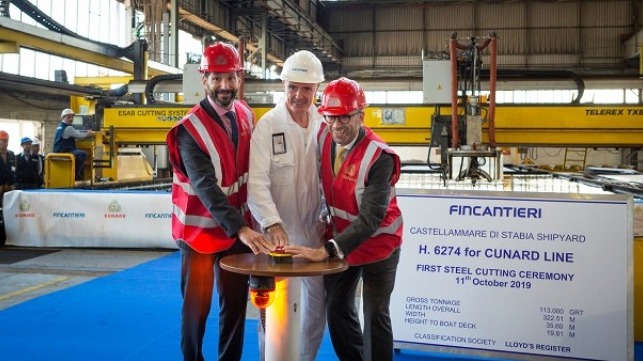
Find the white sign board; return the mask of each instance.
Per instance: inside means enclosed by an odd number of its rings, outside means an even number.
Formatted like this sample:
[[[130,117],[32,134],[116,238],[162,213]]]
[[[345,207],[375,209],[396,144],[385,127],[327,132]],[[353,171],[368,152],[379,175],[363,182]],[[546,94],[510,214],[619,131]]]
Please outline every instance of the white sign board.
[[[624,195],[586,195],[484,192],[468,193],[424,191],[417,194],[397,195],[404,219],[404,242],[391,304],[391,313],[396,347],[405,348],[446,350],[460,353],[490,351],[506,356],[507,352],[526,355],[620,361],[633,360],[632,198]]]
[[[204,90],[201,78],[202,74],[198,71],[200,64],[185,64],[184,68],[182,88],[183,92],[183,103],[191,105],[196,104],[202,100],[205,96],[205,90]]]
[[[117,248],[177,248],[171,236],[171,220],[172,210],[171,195],[166,192],[51,190],[18,191],[5,192],[3,200],[3,212],[7,245],[33,247],[94,247]]]

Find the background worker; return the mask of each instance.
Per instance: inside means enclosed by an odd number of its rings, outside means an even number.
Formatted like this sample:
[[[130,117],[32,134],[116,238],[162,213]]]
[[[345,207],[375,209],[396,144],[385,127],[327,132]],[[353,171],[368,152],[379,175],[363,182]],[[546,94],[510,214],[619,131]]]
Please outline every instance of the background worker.
[[[245,103],[235,100],[239,84],[238,72],[242,71],[239,55],[233,46],[218,42],[205,47],[200,67],[201,77],[206,97],[168,132],[167,141],[173,172],[172,201],[173,205],[172,234],[181,252],[181,288],[183,299],[181,329],[181,344],[184,360],[203,360],[202,344],[212,300],[213,285],[216,281],[219,309],[219,328],[218,359],[234,361],[242,359],[246,311],[248,300],[248,276],[225,271],[219,266],[219,260],[226,255],[245,253],[268,253],[274,248],[262,235],[249,227],[251,216],[247,208],[247,183],[250,140],[254,114]]]
[[[0,208],[2,205],[2,197],[4,193],[15,189],[15,173],[16,157],[14,151],[8,150],[9,136],[8,132],[0,129]]]
[[[16,189],[22,190],[31,189],[37,189],[41,187],[43,183],[43,180],[40,176],[38,171],[39,163],[38,157],[32,156],[32,139],[28,137],[23,137],[21,140],[21,145],[24,151],[17,156],[16,165]]]
[[[40,188],[44,183],[45,162],[45,158],[40,152],[41,148],[41,144],[39,138],[32,138],[31,151],[31,155],[33,159],[36,159],[37,163],[37,173],[41,181]]]
[[[76,148],[75,139],[84,139],[93,136],[94,132],[92,130],[88,130],[85,132],[75,129],[72,125],[75,113],[70,109],[64,109],[61,113],[61,122],[56,129],[54,137],[53,152],[56,153],[72,153],[75,158],[75,180],[84,180],[84,169],[86,160],[88,156],[87,152]]]
[[[322,204],[317,165],[316,142],[316,131],[323,119],[313,102],[319,83],[325,81],[321,61],[311,52],[302,49],[285,60],[281,76],[284,86],[285,96],[275,107],[264,115],[257,124],[252,136],[250,152],[249,207],[257,222],[274,243],[279,245],[292,244],[314,247],[321,246],[324,229],[319,220]],[[325,326],[325,294],[322,276],[289,279],[295,290],[301,289],[301,332],[300,361],[314,361],[322,340]],[[300,297],[296,296],[292,298],[297,301]]]
[[[345,361],[373,360],[382,361],[393,360],[393,338],[389,307],[399,258],[403,227],[402,217],[395,195],[394,186],[400,175],[400,159],[391,148],[368,128],[363,125],[366,100],[361,86],[353,80],[341,78],[332,82],[325,88],[319,110],[327,122],[321,127],[318,137],[320,152],[320,168],[323,190],[331,217],[332,238],[319,248],[288,246],[285,250],[311,260],[318,261],[337,256],[346,260],[349,265],[348,270],[324,277],[327,296],[327,317],[330,334],[334,349],[339,359]],[[356,290],[361,277],[363,285],[364,330],[362,331],[355,303]]]

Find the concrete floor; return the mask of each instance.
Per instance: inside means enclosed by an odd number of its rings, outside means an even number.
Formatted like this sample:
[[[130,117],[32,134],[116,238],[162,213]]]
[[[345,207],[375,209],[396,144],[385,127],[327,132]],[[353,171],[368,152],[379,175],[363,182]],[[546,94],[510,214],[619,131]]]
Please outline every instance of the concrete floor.
[[[28,248],[0,246],[0,311],[29,300],[53,292],[80,284],[96,278],[108,275],[167,255],[177,250],[140,250],[118,249],[54,249]],[[247,319],[259,319],[259,311],[249,303],[247,314]]]
[[[12,247],[0,247],[0,311],[34,298],[88,281],[92,279],[114,273],[166,255],[171,251],[118,250],[110,249],[65,249],[61,250],[20,248]]]

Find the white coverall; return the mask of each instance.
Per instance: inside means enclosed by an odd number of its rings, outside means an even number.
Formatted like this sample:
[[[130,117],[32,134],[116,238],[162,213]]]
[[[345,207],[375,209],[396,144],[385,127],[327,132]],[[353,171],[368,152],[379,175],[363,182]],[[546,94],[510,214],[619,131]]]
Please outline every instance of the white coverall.
[[[316,134],[323,119],[313,104],[309,108],[309,121],[308,128],[303,128],[294,121],[286,108],[285,98],[259,120],[254,129],[251,140],[248,191],[248,203],[251,213],[262,229],[280,222],[288,236],[290,244],[312,247],[320,247],[322,243],[323,228],[320,219],[322,201],[318,170],[316,143]],[[314,360],[322,340],[326,322],[325,295],[323,276],[292,278],[290,282],[301,280],[301,361]]]

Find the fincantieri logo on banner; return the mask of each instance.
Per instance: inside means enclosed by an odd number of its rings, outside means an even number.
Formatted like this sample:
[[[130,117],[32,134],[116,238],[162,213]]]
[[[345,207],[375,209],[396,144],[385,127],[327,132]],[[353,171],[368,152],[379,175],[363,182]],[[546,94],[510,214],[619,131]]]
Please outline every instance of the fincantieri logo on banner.
[[[18,208],[19,208],[19,212],[15,214],[16,219],[17,218],[31,218],[35,217],[35,213],[34,212],[30,212],[30,204],[28,201],[24,200],[22,201],[21,201]]]
[[[121,212],[122,207],[121,206],[117,200],[112,200],[108,205],[107,210],[108,208],[108,212],[104,214],[104,218],[115,218],[122,219],[126,218],[126,214],[122,213]]]

